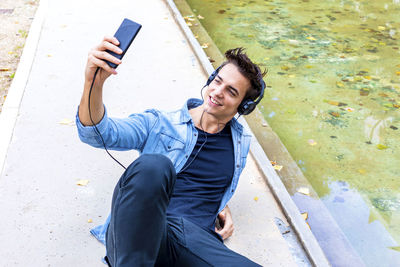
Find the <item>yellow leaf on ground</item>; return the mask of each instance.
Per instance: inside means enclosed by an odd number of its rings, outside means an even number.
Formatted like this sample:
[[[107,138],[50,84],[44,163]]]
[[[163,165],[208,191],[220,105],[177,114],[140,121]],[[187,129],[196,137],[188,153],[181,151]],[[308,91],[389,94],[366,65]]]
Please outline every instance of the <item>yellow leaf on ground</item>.
[[[80,186],[86,186],[89,182],[89,180],[79,180],[76,184]]]
[[[87,219],[89,220],[86,222],[91,223],[94,221],[92,219]]]
[[[62,125],[66,125],[73,126],[75,125],[74,120],[68,119],[64,119],[58,122],[58,123]]]
[[[388,147],[382,144],[378,144],[376,147],[380,150],[383,150],[388,148]]]
[[[208,48],[209,44],[207,43],[205,43],[201,46],[203,49]]]
[[[311,36],[307,37],[306,39],[314,41],[317,39]]]
[[[310,189],[307,187],[301,187],[297,190],[300,194],[301,193],[305,195],[310,195]]]
[[[253,198],[255,199],[253,200],[258,201],[259,198],[257,196]]]
[[[312,139],[309,139],[308,142],[311,146],[313,146],[317,145],[317,142]]]
[[[304,220],[307,220],[308,218],[308,213],[306,212],[302,213],[301,214]]]
[[[11,69],[7,68],[0,68],[0,71],[9,71]]]
[[[278,165],[274,165],[273,167],[275,170],[280,171],[283,167],[284,166]]]
[[[361,174],[365,174],[366,172],[366,170],[364,169],[360,169],[357,171]]]
[[[199,18],[197,19],[204,19],[204,17],[199,14],[197,17]]]

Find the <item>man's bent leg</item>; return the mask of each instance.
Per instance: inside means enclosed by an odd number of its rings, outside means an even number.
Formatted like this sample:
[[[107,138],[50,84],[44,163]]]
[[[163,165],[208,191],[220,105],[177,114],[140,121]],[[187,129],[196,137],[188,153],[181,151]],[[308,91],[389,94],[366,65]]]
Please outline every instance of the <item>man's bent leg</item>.
[[[166,227],[166,212],[173,189],[176,178],[175,170],[171,161],[166,156],[155,154],[143,154],[129,166],[120,179],[115,188],[112,201],[111,218],[106,237],[107,257],[112,267],[127,266],[153,266],[157,258],[158,252]]]

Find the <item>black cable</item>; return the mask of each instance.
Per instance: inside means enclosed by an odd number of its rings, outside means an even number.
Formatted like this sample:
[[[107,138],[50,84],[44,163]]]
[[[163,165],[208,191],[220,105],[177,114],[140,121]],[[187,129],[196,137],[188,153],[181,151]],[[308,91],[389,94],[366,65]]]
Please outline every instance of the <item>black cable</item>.
[[[122,167],[126,170],[126,167],[122,164],[110,154],[111,153],[107,150],[106,145],[102,136],[92,118],[90,104],[91,95],[93,86],[94,86],[95,79],[99,70],[101,69],[98,66],[94,74],[92,82],[90,87],[88,99],[88,106],[89,116],[93,126],[94,126],[96,134],[100,137],[104,147],[109,156],[115,161]]]

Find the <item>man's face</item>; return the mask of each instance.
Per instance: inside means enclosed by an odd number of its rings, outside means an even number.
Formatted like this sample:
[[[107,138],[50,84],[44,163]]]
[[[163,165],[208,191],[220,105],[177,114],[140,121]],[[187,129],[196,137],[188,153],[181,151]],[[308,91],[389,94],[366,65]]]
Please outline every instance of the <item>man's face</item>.
[[[221,121],[230,120],[237,112],[237,110],[251,84],[249,80],[239,72],[238,68],[233,63],[227,63],[219,72],[215,79],[209,85],[205,93],[203,106],[205,111],[206,112]]]

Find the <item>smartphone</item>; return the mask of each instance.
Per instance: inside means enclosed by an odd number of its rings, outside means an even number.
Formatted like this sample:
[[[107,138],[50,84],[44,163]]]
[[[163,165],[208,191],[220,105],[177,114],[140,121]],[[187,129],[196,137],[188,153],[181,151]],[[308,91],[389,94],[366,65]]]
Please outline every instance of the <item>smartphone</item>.
[[[142,25],[130,20],[126,18],[125,18],[118,29],[114,36],[115,37],[117,38],[120,43],[119,48],[123,51],[122,54],[117,54],[111,51],[107,50],[105,51],[107,52],[113,56],[121,60],[125,54],[132,42],[133,41],[140,30],[142,26]],[[107,61],[106,62],[109,66],[113,68],[117,68],[118,65],[114,63]]]

